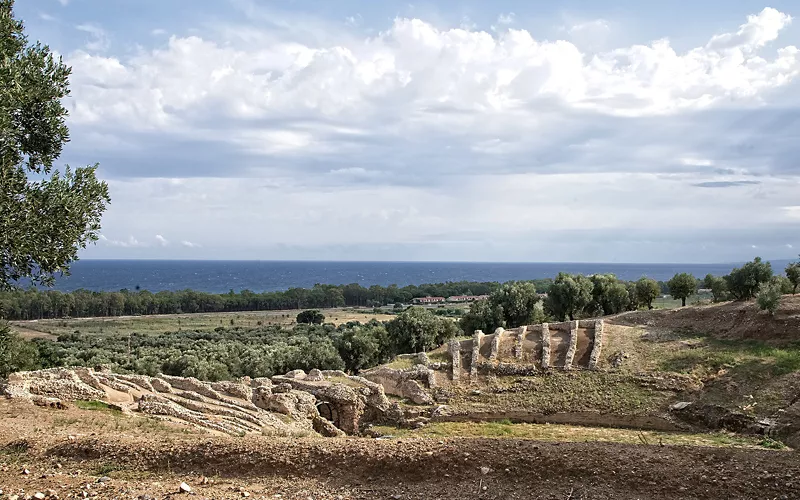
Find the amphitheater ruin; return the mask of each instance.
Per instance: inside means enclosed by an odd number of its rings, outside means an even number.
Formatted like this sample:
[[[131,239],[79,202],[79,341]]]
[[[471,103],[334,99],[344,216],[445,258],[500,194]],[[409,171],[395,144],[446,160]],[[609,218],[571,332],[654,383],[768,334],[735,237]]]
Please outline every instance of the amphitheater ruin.
[[[482,377],[501,375],[531,376],[550,370],[597,369],[603,340],[603,320],[581,321],[525,326],[508,330],[500,328],[490,335],[477,330],[471,339],[453,340],[430,357],[424,353],[397,356],[411,366],[404,368],[378,367],[353,376],[340,371],[298,370],[268,378],[243,378],[235,381],[203,382],[196,379],[159,375],[154,377],[114,373],[106,368],[95,369],[82,367],[60,368],[11,374],[1,392],[11,398],[25,398],[38,405],[58,407],[73,401],[102,401],[120,411],[140,414],[233,435],[256,433],[275,435],[300,435],[313,432],[330,437],[361,433],[373,422],[412,426],[433,416],[442,409],[433,395],[437,387],[478,384]],[[410,401],[418,406],[405,406],[388,398],[386,394]]]

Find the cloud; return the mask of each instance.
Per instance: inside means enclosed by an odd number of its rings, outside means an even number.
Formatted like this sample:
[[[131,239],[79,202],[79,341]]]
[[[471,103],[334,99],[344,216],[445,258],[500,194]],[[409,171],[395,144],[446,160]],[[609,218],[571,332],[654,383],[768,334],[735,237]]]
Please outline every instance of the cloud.
[[[110,44],[107,34],[101,27],[91,24],[82,24],[75,27],[77,30],[88,33],[90,36],[90,40],[86,42],[85,46],[86,50],[93,52],[104,52],[109,48]]]
[[[516,16],[514,12],[510,12],[506,14],[501,14],[498,16],[497,23],[500,25],[508,25],[514,23],[515,21]]]
[[[185,241],[181,241],[181,243],[184,247],[191,248],[199,248],[202,246],[201,245],[184,240]]]
[[[156,36],[161,36],[167,34],[167,31],[164,29],[160,28],[156,28],[151,31],[151,35]]]
[[[50,22],[57,22],[58,20],[56,17],[44,12],[40,12],[39,14],[39,18],[45,21]]]
[[[750,185],[755,185],[762,184],[758,181],[752,181],[743,180],[739,181],[709,181],[692,184],[696,187],[707,188],[721,188],[736,187]]]
[[[74,164],[98,161],[115,197],[103,226],[137,234],[171,234],[177,243],[161,251],[176,255],[255,258],[297,254],[328,257],[327,249],[340,249],[348,258],[452,258],[546,260],[582,257],[568,246],[571,236],[587,257],[636,260],[638,255],[662,256],[665,260],[711,258],[685,232],[702,235],[735,219],[744,233],[718,233],[738,249],[748,249],[756,228],[784,234],[800,219],[792,210],[800,184],[800,146],[790,133],[800,125],[800,52],[790,44],[776,42],[792,19],[769,8],[724,35],[708,36],[692,48],[677,48],[667,40],[590,52],[573,36],[570,41],[537,39],[530,30],[509,28],[494,33],[475,29],[471,22],[452,28],[423,19],[399,17],[372,36],[345,26],[340,17],[328,23],[310,18],[309,25],[249,11],[242,23],[202,28],[192,35],[149,40],[154,46],[123,53],[99,54],[81,49],[65,57],[73,67],[70,124],[73,139],[65,156]],[[731,257],[726,248],[704,238],[712,255]],[[785,237],[763,246],[785,251]],[[597,230],[628,237],[612,243]],[[591,237],[603,243],[599,249],[582,244]],[[691,189],[738,186],[749,189]]]
[[[567,32],[572,35],[589,31],[598,32],[596,31],[605,32],[610,31],[610,25],[608,21],[604,19],[596,19],[594,20],[578,23],[566,28]]]
[[[157,234],[155,237],[161,246],[167,246],[169,245],[169,241],[161,235]]]
[[[59,3],[63,6],[67,6],[69,4],[69,0],[58,0]]]
[[[105,235],[100,235],[99,239],[103,242],[108,246],[117,247],[127,248],[144,247],[150,246],[146,243],[138,241],[135,237],[131,235],[127,240],[122,240],[108,239]]]

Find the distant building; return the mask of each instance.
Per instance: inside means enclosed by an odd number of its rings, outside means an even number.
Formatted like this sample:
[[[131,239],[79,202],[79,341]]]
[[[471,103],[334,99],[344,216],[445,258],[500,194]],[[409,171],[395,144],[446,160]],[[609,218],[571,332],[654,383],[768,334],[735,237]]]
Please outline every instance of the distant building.
[[[447,298],[447,302],[460,303],[469,302],[473,302],[482,300],[486,300],[490,297],[487,295],[481,295],[479,296],[452,296]]]
[[[443,303],[447,300],[443,297],[424,297],[420,298],[416,298],[412,301],[417,304],[426,304],[439,303]]]

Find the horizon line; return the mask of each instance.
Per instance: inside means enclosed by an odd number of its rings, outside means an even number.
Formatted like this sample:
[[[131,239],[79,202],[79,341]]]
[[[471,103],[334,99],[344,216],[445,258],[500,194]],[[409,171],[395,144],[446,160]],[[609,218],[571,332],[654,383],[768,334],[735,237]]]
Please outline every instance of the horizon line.
[[[694,266],[705,265],[736,265],[748,262],[748,260],[719,262],[620,262],[598,261],[479,261],[455,260],[451,261],[435,260],[353,260],[278,259],[229,259],[221,258],[217,259],[209,258],[202,259],[180,258],[85,258],[75,260],[73,264],[77,262],[236,262],[281,263],[333,263],[404,264],[538,264],[580,264],[589,265],[593,264],[608,265],[690,265]],[[764,262],[779,261],[791,261],[793,258],[778,258],[772,259],[762,258]]]

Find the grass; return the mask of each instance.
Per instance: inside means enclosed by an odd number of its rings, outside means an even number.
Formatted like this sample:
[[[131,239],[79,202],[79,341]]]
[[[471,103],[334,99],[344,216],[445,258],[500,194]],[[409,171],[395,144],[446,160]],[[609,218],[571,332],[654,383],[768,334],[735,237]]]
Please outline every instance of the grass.
[[[555,372],[534,377],[497,377],[491,387],[485,389],[478,395],[473,395],[468,391],[461,391],[447,403],[457,411],[475,412],[522,411],[538,414],[545,414],[584,412],[596,412],[615,415],[640,415],[651,414],[663,406],[671,395],[641,387],[635,377],[625,374],[583,371],[585,372]]]
[[[665,370],[683,373],[695,373],[705,371],[717,371],[723,369],[745,369],[750,375],[765,377],[786,375],[800,370],[800,344],[796,344],[779,347],[771,346],[755,341],[735,341],[698,337],[702,341],[690,350],[684,350],[664,359],[661,364],[661,368]]]
[[[740,436],[729,433],[718,433],[700,434],[648,431],[608,428],[600,428],[545,424],[514,424],[506,420],[497,422],[440,422],[432,423],[420,429],[412,430],[383,426],[373,427],[377,432],[398,437],[418,437],[441,438],[448,437],[471,438],[505,438],[526,439],[549,442],[604,442],[636,444],[750,448],[787,449],[782,443],[757,437]]]
[[[86,410],[101,411],[111,411],[120,412],[116,409],[105,403],[101,401],[93,400],[91,401],[75,401],[75,406],[80,409]]]
[[[93,475],[98,476],[106,476],[113,472],[120,470],[121,468],[120,466],[114,463],[102,463],[97,466],[93,472]]]
[[[127,334],[131,333],[154,334],[184,330],[211,330],[220,326],[226,327],[237,326],[248,328],[255,328],[259,326],[277,325],[290,326],[294,324],[299,310],[285,310],[281,311],[267,311],[228,313],[207,313],[168,315],[116,317],[104,318],[62,319],[11,322],[12,327],[29,338],[39,337],[48,338],[77,331],[88,334]],[[395,316],[383,314],[375,314],[372,310],[336,309],[322,310],[326,317],[326,322],[340,324],[352,321],[369,322],[372,318],[381,321],[390,320]]]
[[[386,365],[386,366],[393,369],[400,370],[408,369],[412,368],[413,364],[412,359],[406,358],[396,358]]]

